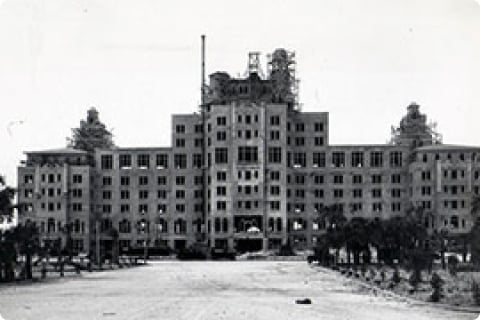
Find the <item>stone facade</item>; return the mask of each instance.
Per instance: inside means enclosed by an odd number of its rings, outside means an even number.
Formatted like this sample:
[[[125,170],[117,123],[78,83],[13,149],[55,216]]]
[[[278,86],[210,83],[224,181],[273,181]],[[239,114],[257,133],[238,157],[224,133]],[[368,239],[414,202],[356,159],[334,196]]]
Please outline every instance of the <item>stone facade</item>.
[[[326,228],[316,220],[323,206],[337,203],[347,218],[386,219],[404,214],[413,208],[421,207],[429,214],[424,224],[432,230],[447,230],[453,234],[463,234],[471,228],[470,206],[472,197],[480,192],[480,148],[439,144],[438,136],[428,125],[417,104],[409,105],[407,113],[393,133],[392,143],[383,145],[330,145],[329,140],[329,114],[325,112],[301,112],[295,102],[283,51],[276,50],[266,79],[253,72],[241,79],[234,79],[222,71],[212,74],[201,112],[185,115],[174,115],[172,119],[172,145],[167,148],[121,148],[97,149],[92,153],[72,149],[26,152],[27,160],[18,169],[19,201],[22,205],[23,220],[29,219],[39,226],[42,238],[47,242],[59,238],[66,240],[65,225],[71,225],[75,251],[89,251],[94,247],[98,236],[103,250],[108,250],[118,238],[120,250],[143,246],[146,239],[149,246],[179,249],[201,242],[217,248],[233,248],[239,251],[271,248],[276,249],[288,242],[298,249],[312,248]]]

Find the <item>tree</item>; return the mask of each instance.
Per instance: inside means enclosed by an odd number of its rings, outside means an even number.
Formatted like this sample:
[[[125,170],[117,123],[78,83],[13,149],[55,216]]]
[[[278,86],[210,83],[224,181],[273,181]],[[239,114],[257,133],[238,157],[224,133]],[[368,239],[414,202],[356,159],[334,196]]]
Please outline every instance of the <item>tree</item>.
[[[19,225],[13,230],[13,234],[16,242],[19,254],[24,255],[25,257],[24,274],[26,279],[32,279],[32,256],[39,250],[39,246],[38,230],[32,223],[28,222],[24,225]]]
[[[344,246],[345,241],[343,228],[347,220],[343,214],[341,207],[337,204],[333,204],[328,206],[322,206],[319,211],[319,215],[317,218],[317,222],[327,226],[327,233],[324,235],[322,240],[325,245],[336,250],[336,260],[338,263],[339,257],[339,253],[340,249]]]
[[[94,152],[95,148],[108,149],[113,148],[114,144],[112,138],[113,135],[99,119],[98,112],[94,107],[88,110],[87,119],[80,122],[80,127],[72,129],[72,138],[70,138],[69,146],[78,149],[86,151],[91,153]]]
[[[14,265],[17,256],[15,246],[16,248],[15,236],[12,230],[8,230],[4,231],[0,231],[0,280],[5,281],[14,281]],[[15,195],[15,190],[5,184],[5,180],[3,176],[0,176],[0,216],[10,218],[12,217],[15,206],[12,201]]]
[[[480,264],[480,225],[479,221],[480,207],[480,195],[474,195],[471,202],[471,213],[474,223],[474,224],[470,232],[469,239],[471,251],[471,256],[472,262],[476,264]]]

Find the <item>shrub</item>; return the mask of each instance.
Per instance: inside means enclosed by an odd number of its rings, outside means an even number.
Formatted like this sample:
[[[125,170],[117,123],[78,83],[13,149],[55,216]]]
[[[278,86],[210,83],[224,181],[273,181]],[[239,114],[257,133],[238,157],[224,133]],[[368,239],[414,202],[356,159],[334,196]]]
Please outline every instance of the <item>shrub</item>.
[[[429,299],[433,302],[437,302],[441,300],[442,295],[444,280],[435,272],[432,274],[431,281],[430,281],[433,291]]]
[[[279,252],[279,256],[295,256],[295,251],[294,253],[293,249],[289,243],[286,244],[281,246]]]
[[[384,270],[383,269],[380,273],[380,275],[382,282],[384,282],[386,278],[386,274]]]
[[[418,271],[419,270],[413,270],[409,278],[409,284],[413,287],[414,291],[417,289],[418,285],[421,281],[421,277]]]
[[[401,279],[398,269],[395,269],[392,276],[392,280],[391,278],[393,284],[396,285],[400,283]]]

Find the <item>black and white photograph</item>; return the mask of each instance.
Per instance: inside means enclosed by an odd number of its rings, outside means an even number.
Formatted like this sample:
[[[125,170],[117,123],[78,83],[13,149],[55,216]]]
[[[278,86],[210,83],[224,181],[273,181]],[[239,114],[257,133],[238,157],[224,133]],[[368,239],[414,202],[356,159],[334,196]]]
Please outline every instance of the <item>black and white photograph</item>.
[[[156,320],[312,320],[480,320],[480,0],[255,0],[232,1],[210,0],[0,0],[0,320]]]

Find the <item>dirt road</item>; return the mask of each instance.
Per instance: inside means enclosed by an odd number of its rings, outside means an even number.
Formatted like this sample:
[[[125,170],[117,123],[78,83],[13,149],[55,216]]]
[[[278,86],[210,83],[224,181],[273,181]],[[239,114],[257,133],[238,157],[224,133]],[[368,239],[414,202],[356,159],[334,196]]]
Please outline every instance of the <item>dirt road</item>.
[[[311,319],[366,319],[370,320],[383,319],[393,320],[436,319],[460,320],[477,318],[476,314],[453,311],[396,298],[365,294],[349,281],[330,271],[311,267],[304,262],[268,262],[254,261],[232,262],[186,262],[170,261],[153,263],[144,267],[89,274],[85,273],[78,277],[45,283],[0,287],[0,313],[5,320],[90,319],[176,319],[181,320],[212,319],[266,319],[271,320],[294,319],[302,320]],[[309,297],[312,301],[312,305],[296,305],[295,299]]]

